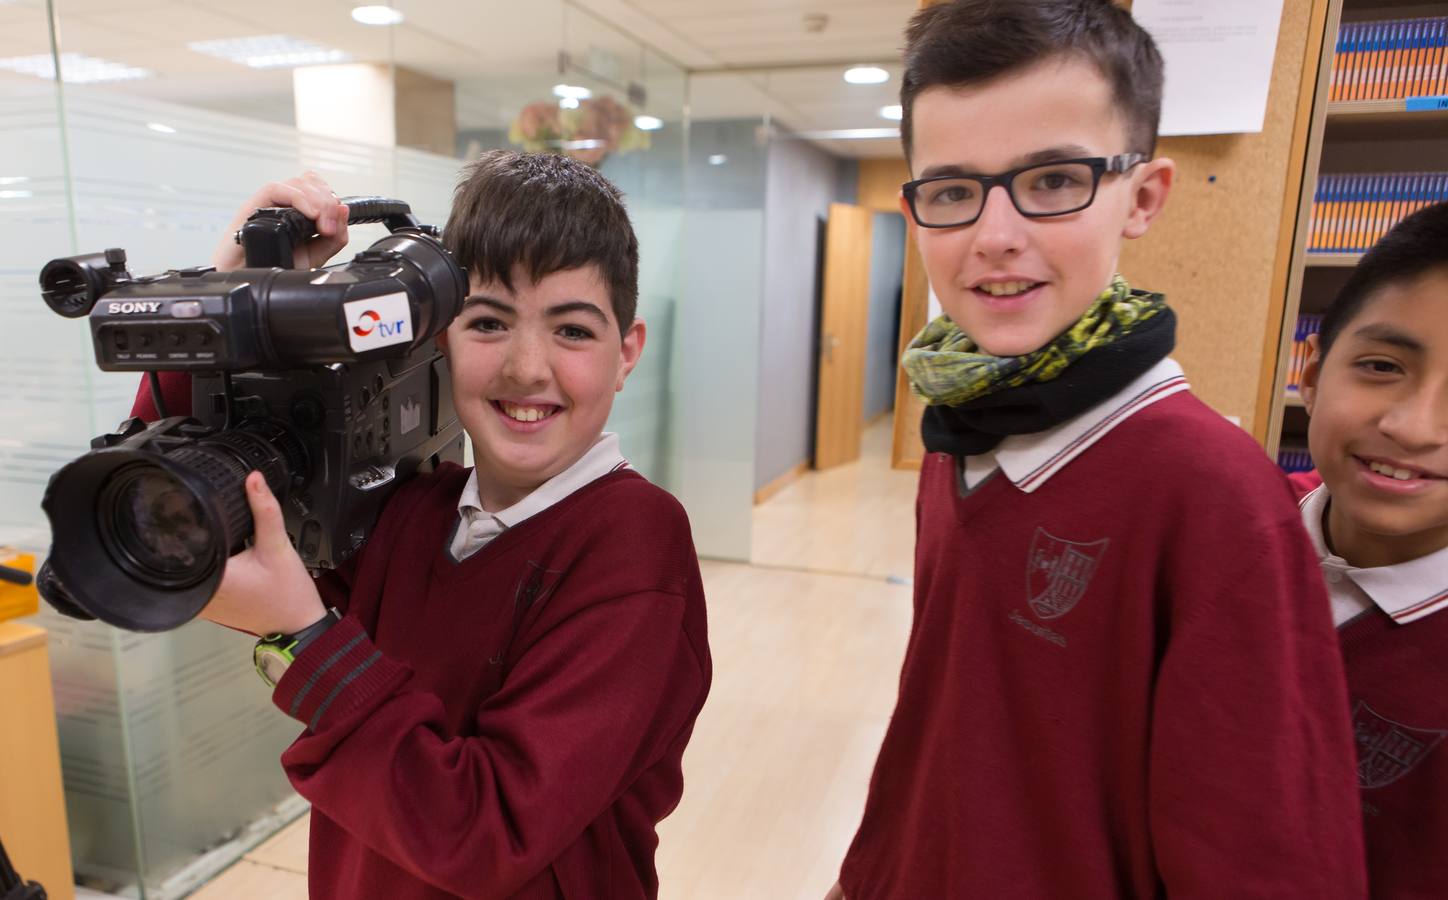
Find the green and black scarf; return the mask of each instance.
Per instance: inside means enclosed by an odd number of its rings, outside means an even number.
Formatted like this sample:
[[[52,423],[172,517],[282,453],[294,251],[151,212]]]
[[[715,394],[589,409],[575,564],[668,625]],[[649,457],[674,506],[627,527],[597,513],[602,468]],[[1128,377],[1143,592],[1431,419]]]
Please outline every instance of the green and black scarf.
[[[1040,432],[1073,418],[1112,396],[1167,355],[1174,347],[1175,317],[1161,294],[1132,290],[1119,274],[1077,322],[1043,348],[1018,357],[997,357],[985,353],[945,315],[931,321],[911,343],[901,359],[914,392],[927,406],[921,427],[926,451],[968,455],[990,451],[1007,435]]]

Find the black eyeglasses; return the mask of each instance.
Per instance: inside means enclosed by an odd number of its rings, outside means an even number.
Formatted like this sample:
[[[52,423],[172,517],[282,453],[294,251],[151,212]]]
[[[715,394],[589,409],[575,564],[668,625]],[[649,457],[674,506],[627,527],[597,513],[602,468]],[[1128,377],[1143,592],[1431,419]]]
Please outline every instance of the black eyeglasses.
[[[901,186],[915,222],[925,228],[948,228],[972,224],[981,216],[989,190],[998,185],[1004,188],[1016,209],[1024,216],[1036,218],[1066,215],[1089,207],[1094,200],[1101,178],[1107,174],[1120,174],[1147,160],[1144,154],[1127,153],[1109,157],[1076,158],[1023,167],[993,175],[944,175],[911,181]]]

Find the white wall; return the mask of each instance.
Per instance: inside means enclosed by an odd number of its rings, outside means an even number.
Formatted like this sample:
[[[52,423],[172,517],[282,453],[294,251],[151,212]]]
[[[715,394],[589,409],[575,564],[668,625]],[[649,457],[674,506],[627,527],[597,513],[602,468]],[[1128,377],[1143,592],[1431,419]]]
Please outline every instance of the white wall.
[[[827,218],[830,202],[852,202],[855,166],[832,156],[802,140],[774,140],[769,149],[766,174],[764,275],[759,366],[758,429],[756,439],[754,486],[758,489],[812,457],[817,366],[820,221]]]

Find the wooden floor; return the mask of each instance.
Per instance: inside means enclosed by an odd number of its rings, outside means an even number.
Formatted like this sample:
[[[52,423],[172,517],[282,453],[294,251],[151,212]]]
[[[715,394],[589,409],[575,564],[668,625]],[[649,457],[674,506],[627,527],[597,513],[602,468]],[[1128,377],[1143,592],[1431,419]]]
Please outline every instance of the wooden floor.
[[[910,588],[903,582],[912,571],[914,473],[888,469],[889,421],[868,431],[861,461],[823,473],[808,473],[755,510],[755,564],[703,562],[716,680],[684,760],[686,787],[681,807],[661,824],[658,862],[662,900],[820,900],[832,883],[860,815],[871,768],[890,713],[911,615]],[[306,817],[277,835],[192,896],[204,900],[306,897]]]
[[[919,472],[889,469],[892,434],[891,420],[886,416],[863,433],[861,460],[822,472],[810,472],[755,508],[751,557],[753,564],[907,579],[913,572],[914,530],[914,497]]]

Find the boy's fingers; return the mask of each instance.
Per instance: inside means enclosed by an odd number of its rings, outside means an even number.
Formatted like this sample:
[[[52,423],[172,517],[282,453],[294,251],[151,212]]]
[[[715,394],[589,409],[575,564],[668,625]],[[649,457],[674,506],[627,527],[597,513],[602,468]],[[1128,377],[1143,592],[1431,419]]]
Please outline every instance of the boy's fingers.
[[[246,480],[247,499],[252,513],[254,525],[254,536],[253,545],[261,553],[268,553],[290,544],[286,534],[282,512],[279,504],[267,485],[262,473],[253,471]]]

